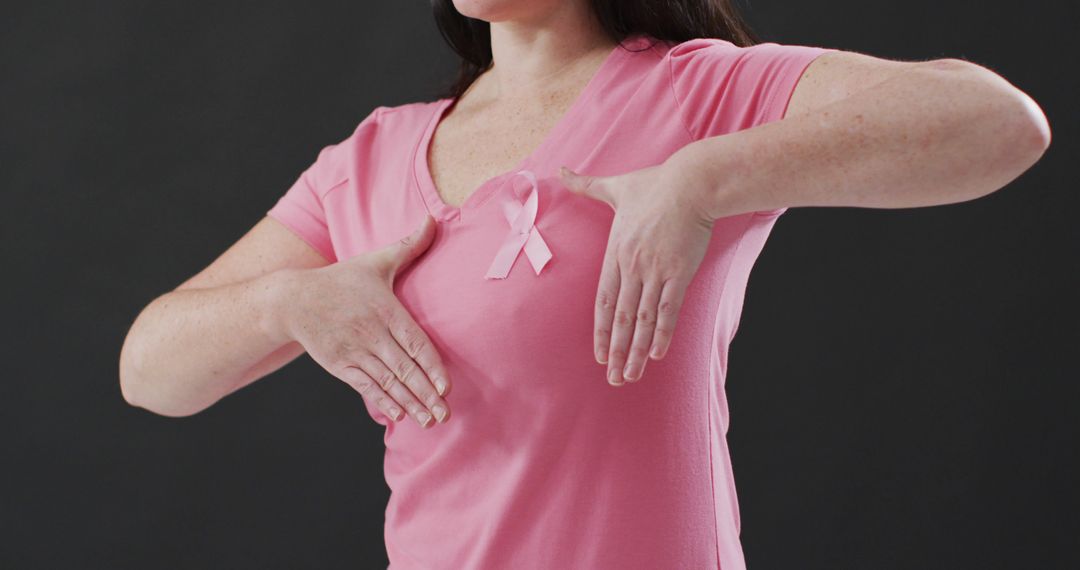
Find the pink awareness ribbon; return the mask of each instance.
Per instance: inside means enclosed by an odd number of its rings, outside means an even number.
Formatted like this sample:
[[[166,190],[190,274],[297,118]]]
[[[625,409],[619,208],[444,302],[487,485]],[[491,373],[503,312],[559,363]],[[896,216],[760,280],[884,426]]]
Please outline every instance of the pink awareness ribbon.
[[[515,187],[514,191],[518,199],[507,200],[502,203],[503,213],[510,225],[510,229],[506,235],[485,277],[489,279],[501,279],[506,277],[523,248],[537,275],[553,256],[546,243],[534,225],[537,217],[539,195],[536,175],[531,170],[519,170],[515,175],[522,175],[531,183],[523,202],[519,202],[521,192]]]

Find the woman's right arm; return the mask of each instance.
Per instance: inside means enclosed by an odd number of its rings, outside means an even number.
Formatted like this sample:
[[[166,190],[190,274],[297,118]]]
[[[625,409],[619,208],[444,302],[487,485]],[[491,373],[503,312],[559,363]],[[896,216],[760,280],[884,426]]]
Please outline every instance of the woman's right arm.
[[[425,428],[437,404],[449,408],[432,385],[431,376],[448,377],[432,344],[392,294],[393,274],[425,250],[433,234],[427,220],[414,234],[383,249],[332,265],[317,251],[277,221],[267,216],[205,269],[170,292],[157,297],[137,316],[121,348],[119,373],[122,393],[127,402],[165,416],[186,416],[202,411],[227,395],[276,370],[306,351],[324,368],[353,387],[391,418],[400,419],[397,407],[404,407]]]

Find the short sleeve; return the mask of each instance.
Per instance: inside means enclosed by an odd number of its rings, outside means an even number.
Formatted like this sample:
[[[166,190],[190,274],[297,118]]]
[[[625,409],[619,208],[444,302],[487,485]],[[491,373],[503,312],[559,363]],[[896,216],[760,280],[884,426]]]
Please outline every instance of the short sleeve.
[[[802,73],[815,58],[834,49],[820,47],[766,42],[742,48],[726,40],[711,38],[698,38],[677,44],[668,54],[673,91],[688,130],[695,140],[742,130],[780,119]]]
[[[361,121],[350,136],[340,142],[323,147],[312,164],[302,172],[292,185],[265,214],[278,221],[322,254],[331,264],[338,261],[332,238],[334,227],[334,212],[327,212],[325,198],[331,189],[341,185],[352,177],[361,157],[371,146],[381,112],[385,107],[379,106]]]
[[[292,185],[265,214],[281,223],[315,249],[331,264],[337,261],[330,235],[326,212],[323,205],[322,196],[314,179],[316,173],[337,145],[329,145],[322,149],[314,163],[302,172]]]
[[[673,94],[688,132],[693,140],[728,134],[781,119],[799,78],[812,61],[822,54],[836,50],[832,48],[768,42],[742,48],[726,40],[714,38],[697,38],[674,45],[668,53]],[[775,216],[784,212],[786,208],[757,212],[764,216]]]

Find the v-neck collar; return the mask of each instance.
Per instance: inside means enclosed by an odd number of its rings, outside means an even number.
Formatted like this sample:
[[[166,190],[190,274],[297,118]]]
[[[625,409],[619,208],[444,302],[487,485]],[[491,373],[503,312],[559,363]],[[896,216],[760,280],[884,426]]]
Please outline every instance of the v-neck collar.
[[[629,52],[626,46],[642,39],[640,34],[626,38],[612,49],[564,114],[549,131],[538,146],[511,169],[486,180],[470,193],[461,205],[456,207],[446,203],[439,195],[429,168],[428,156],[434,131],[450,106],[455,102],[457,98],[445,98],[435,101],[431,106],[431,115],[423,132],[413,151],[412,165],[414,185],[418,190],[428,211],[436,221],[460,220],[465,212],[479,207],[492,197],[497,189],[502,186],[501,181],[520,170],[528,168],[553,144],[562,138],[565,131],[575,124],[575,119],[586,109],[587,105]]]

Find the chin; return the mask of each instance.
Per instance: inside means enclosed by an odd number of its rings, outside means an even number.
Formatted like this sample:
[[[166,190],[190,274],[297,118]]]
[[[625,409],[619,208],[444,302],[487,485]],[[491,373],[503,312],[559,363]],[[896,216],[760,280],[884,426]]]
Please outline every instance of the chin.
[[[529,15],[541,13],[556,7],[560,0],[453,0],[453,4],[457,11],[467,17],[492,22],[503,21],[513,19],[528,19]]]

